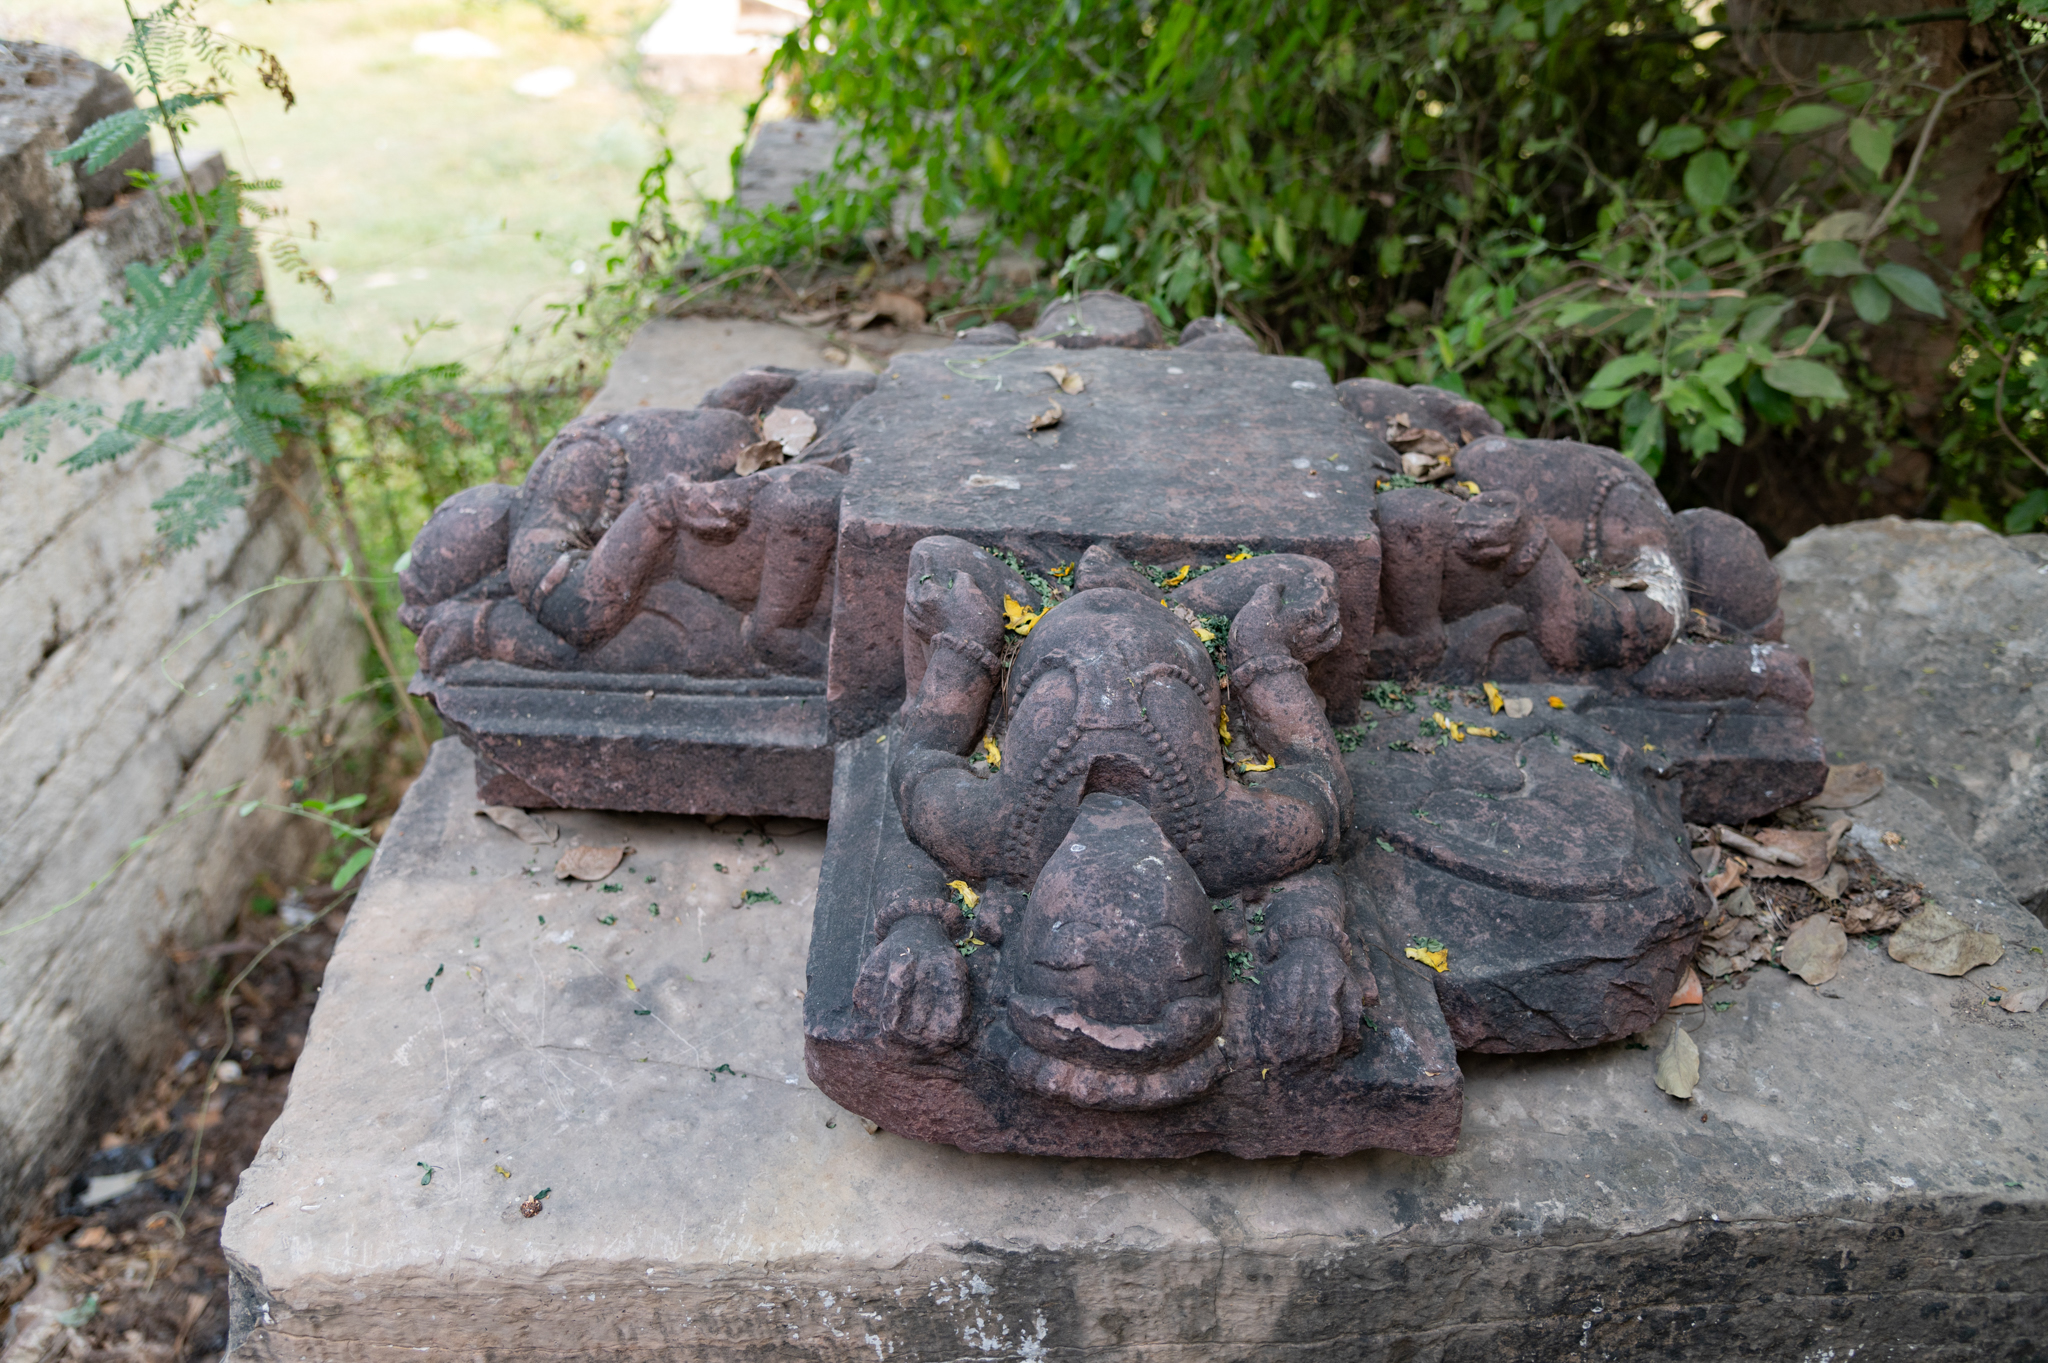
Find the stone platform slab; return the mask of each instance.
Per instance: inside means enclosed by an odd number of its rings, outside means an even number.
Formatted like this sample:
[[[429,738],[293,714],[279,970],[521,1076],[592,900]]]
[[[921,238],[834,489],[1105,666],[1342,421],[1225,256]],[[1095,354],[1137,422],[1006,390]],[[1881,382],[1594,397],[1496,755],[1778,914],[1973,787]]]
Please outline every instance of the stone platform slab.
[[[867,1130],[803,1078],[801,1009],[822,833],[764,839],[687,818],[561,813],[563,839],[635,848],[611,879],[596,886],[554,880],[555,847],[532,849],[477,816],[470,756],[446,741],[406,798],[336,952],[287,1108],[245,1174],[223,1232],[235,1278],[236,1359],[469,1359],[1327,1359],[1814,1358],[2019,1359],[2048,1357],[2047,1019],[1988,1008],[1987,987],[2041,981],[2048,934],[1924,802],[1898,791],[1860,808],[1853,838],[1960,916],[2004,938],[2006,959],[1961,981],[1925,976],[1855,944],[1839,978],[1817,991],[1774,971],[1686,1016],[1704,1055],[1699,1097],[1680,1104],[1652,1086],[1652,1061],[1672,1022],[1629,1044],[1534,1057],[1467,1057],[1464,1131],[1455,1155],[1137,1162],[974,1155]],[[518,1203],[546,1187],[544,1211],[527,1219]]]

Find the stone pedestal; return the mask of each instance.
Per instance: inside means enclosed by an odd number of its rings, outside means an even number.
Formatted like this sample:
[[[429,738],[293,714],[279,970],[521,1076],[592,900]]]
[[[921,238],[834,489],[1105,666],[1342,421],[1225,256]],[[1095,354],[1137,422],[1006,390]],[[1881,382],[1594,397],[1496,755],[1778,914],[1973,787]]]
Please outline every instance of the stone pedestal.
[[[532,849],[477,816],[470,757],[444,742],[394,822],[334,959],[288,1106],[245,1177],[222,1234],[236,1271],[236,1358],[348,1361],[417,1354],[540,1359],[955,1359],[1773,1357],[2031,1358],[2048,1338],[2045,1020],[1986,1007],[1987,985],[2038,981],[2048,935],[1921,800],[1897,790],[1855,810],[1855,841],[1954,913],[2004,938],[2006,959],[1961,981],[1926,976],[1853,943],[1839,978],[1818,990],[1771,970],[1684,1017],[1703,1054],[1699,1096],[1680,1104],[1652,1085],[1667,1018],[1634,1042],[1524,1057],[1465,1056],[1465,1119],[1457,1152],[1436,1161],[1383,1152],[1334,1159],[1115,1161],[975,1155],[866,1129],[804,1078],[801,1010],[822,835],[763,839],[686,818],[563,813],[564,841],[633,845],[617,875],[594,886],[552,878],[557,848]],[[545,1188],[538,1216],[518,1205]]]
[[[1343,606],[1343,641],[1311,674],[1337,722],[1349,720],[1364,685],[1379,588],[1380,544],[1372,516],[1374,480],[1399,469],[1394,454],[1343,407],[1319,361],[1229,350],[957,347],[898,358],[833,437],[853,458],[842,510],[828,681],[834,733],[849,738],[886,722],[904,696],[902,621],[909,550],[926,535],[953,535],[1045,566],[1075,559],[1096,542],[1146,564],[1215,561],[1239,546],[1319,557],[1335,570]],[[1057,363],[1081,376],[1082,392],[1068,394],[1044,371]],[[1057,407],[1057,423],[1032,430]]]

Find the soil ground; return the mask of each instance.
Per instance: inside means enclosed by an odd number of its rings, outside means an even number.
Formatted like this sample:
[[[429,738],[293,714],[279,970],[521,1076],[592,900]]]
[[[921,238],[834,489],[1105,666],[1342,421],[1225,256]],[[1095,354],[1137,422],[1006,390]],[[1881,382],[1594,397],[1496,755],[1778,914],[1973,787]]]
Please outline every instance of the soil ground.
[[[321,888],[285,898],[287,917],[246,909],[227,941],[179,959],[185,973],[202,981],[178,1023],[188,1043],[104,1133],[84,1168],[53,1176],[8,1259],[0,1259],[0,1301],[16,1302],[4,1339],[27,1346],[27,1333],[47,1317],[43,1304],[65,1311],[58,1330],[33,1352],[36,1363],[58,1358],[99,1363],[180,1363],[221,1357],[228,1327],[226,1267],[219,1240],[222,1210],[283,1104],[328,960],[353,896]],[[130,1190],[112,1200],[86,1206],[113,1180],[139,1174]],[[322,916],[302,929],[289,926],[308,912]],[[0,1357],[15,1363],[18,1350],[9,1348]],[[269,904],[260,887],[251,904]],[[224,1023],[223,992],[231,1002]]]

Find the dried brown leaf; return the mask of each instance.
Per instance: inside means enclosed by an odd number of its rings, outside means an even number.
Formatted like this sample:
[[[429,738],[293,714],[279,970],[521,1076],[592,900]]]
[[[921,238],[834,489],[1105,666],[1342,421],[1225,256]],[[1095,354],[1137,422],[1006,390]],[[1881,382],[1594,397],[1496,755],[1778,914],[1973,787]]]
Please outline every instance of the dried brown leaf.
[[[1064,419],[1064,411],[1059,403],[1054,402],[1044,411],[1032,417],[1027,421],[1025,429],[1027,434],[1056,426]]]
[[[1773,828],[1758,832],[1757,841],[1780,856],[1773,859],[1776,863],[1760,861],[1752,867],[1752,875],[1758,877],[1792,878],[1812,885],[1825,875],[1829,862],[1827,833]]]
[[[1857,807],[1881,793],[1885,784],[1885,772],[1875,764],[1857,763],[1830,767],[1822,793],[1805,802],[1812,807],[1826,809],[1847,809]]]
[[[1715,828],[1716,839],[1724,846],[1746,854],[1759,863],[1771,865],[1796,866],[1804,863],[1804,853],[1797,850],[1770,846],[1724,825]]]
[[[511,806],[492,805],[477,810],[479,816],[486,817],[530,845],[554,844],[560,832],[551,821]]]
[[[1655,1067],[1655,1082],[1660,1089],[1676,1098],[1690,1099],[1699,1080],[1700,1060],[1698,1048],[1687,1030],[1680,1026],[1674,1026],[1671,1040],[1660,1054]]]
[[[874,312],[888,318],[906,329],[912,329],[923,326],[927,318],[927,311],[921,302],[905,293],[884,290],[877,292],[869,301]]]
[[[1837,975],[1846,950],[1847,938],[1841,925],[1825,914],[1817,914],[1802,920],[1789,935],[1779,954],[1779,962],[1787,971],[1814,986],[1826,983]]]
[[[2030,1013],[2040,1010],[2048,1000],[2048,983],[2005,993],[1998,1006],[2010,1013]]]
[[[748,446],[740,452],[735,461],[735,472],[743,476],[782,464],[787,456],[785,446],[777,440],[767,439]]]
[[[1062,391],[1070,395],[1078,394],[1084,391],[1086,385],[1084,377],[1063,365],[1057,364],[1043,368],[1039,371],[1050,376]]]
[[[769,412],[762,421],[762,432],[765,440],[779,442],[786,457],[795,458],[815,437],[818,429],[816,421],[809,413],[801,409],[778,407]]]
[[[1723,866],[1707,883],[1707,888],[1717,899],[1728,894],[1742,885],[1744,872],[1748,869],[1746,863],[1739,857],[1729,856]]]
[[[1935,904],[1927,904],[1892,933],[1886,946],[1891,957],[1925,973],[1957,977],[1980,965],[1993,964],[2003,956],[2003,945],[1996,936],[1970,928]]]
[[[597,881],[602,879],[618,867],[626,855],[627,848],[623,846],[576,846],[567,850],[557,862],[555,873],[558,878]]]

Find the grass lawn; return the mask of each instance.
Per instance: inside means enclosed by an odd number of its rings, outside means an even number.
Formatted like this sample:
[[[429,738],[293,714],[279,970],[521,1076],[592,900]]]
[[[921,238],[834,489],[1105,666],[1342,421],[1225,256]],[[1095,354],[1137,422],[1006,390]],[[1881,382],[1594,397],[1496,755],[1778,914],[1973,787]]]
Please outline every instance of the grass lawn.
[[[271,200],[331,284],[332,304],[315,287],[272,276],[278,318],[320,362],[338,373],[393,369],[407,362],[461,361],[477,370],[530,374],[590,353],[590,346],[551,332],[549,304],[572,300],[600,266],[611,220],[632,214],[640,172],[657,156],[664,129],[677,161],[671,194],[721,196],[729,189],[727,158],[741,131],[745,96],[675,100],[651,92],[639,82],[633,40],[661,8],[654,0],[550,0],[545,8],[531,0],[211,0],[200,12],[222,32],[279,54],[299,100],[289,113],[249,76],[226,111],[208,113],[191,137],[195,145],[221,148],[244,175],[283,181]],[[61,44],[110,63],[127,31],[122,0],[0,0],[0,33]],[[495,45],[501,56],[455,59],[415,54],[418,34],[461,28]],[[515,80],[554,66],[569,70],[575,83],[551,98],[517,93]],[[566,30],[550,13],[585,20],[581,31]]]

